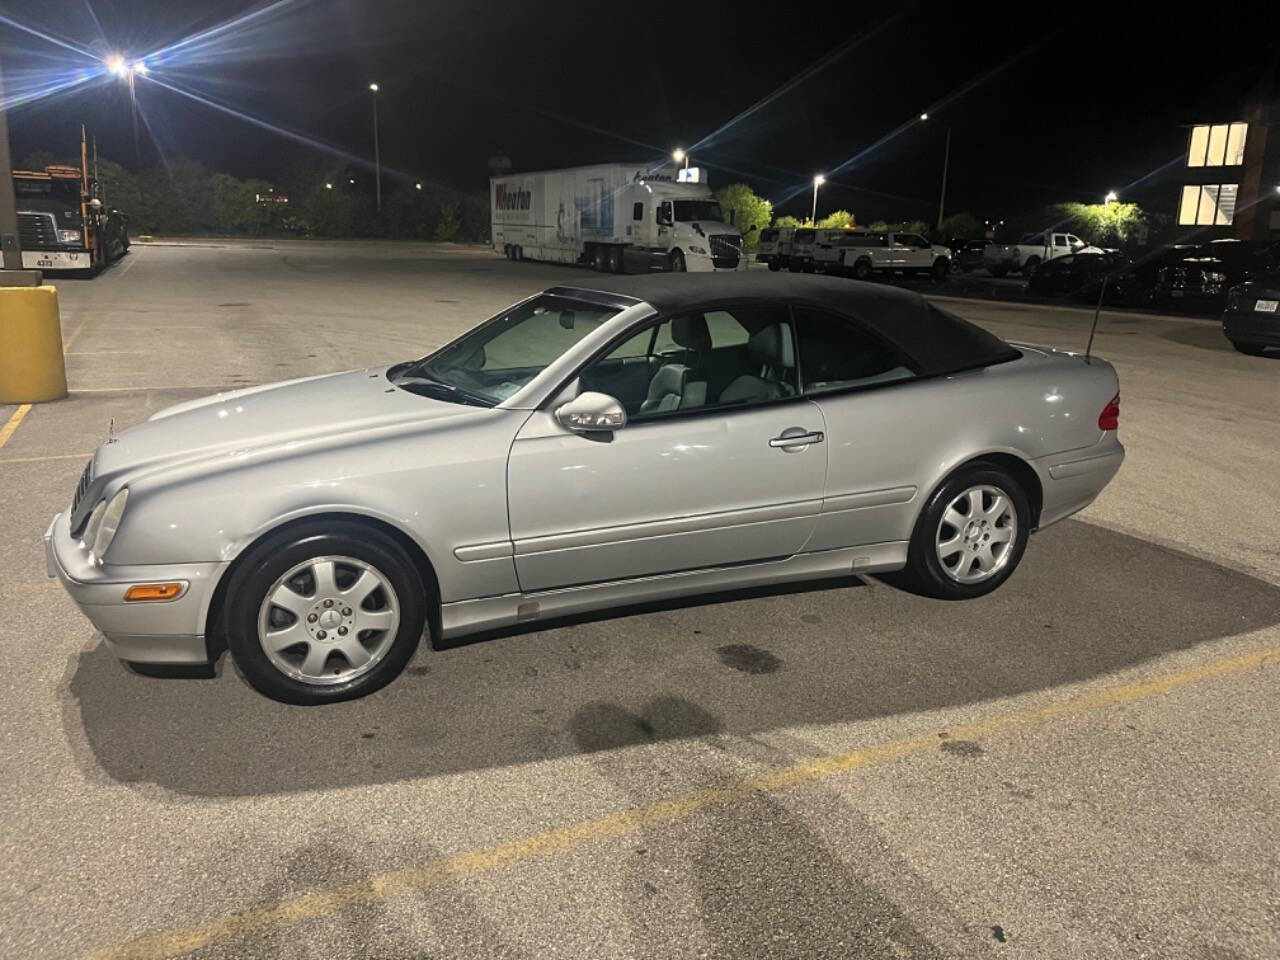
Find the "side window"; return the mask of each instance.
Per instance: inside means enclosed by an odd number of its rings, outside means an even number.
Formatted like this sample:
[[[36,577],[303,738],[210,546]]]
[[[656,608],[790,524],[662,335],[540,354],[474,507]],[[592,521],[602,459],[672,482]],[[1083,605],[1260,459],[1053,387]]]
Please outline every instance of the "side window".
[[[1065,247],[1069,246],[1068,239],[1065,235],[1055,234],[1053,239],[1054,239],[1054,247]]]
[[[756,405],[797,395],[796,344],[787,308],[766,303],[731,306],[670,317],[633,335],[579,373],[584,387],[609,393],[622,403],[630,420],[639,421],[699,410]],[[635,364],[635,358],[644,358],[646,364]],[[643,374],[643,382],[635,382],[638,374]],[[618,361],[632,360],[630,366]]]
[[[644,217],[644,204],[642,201],[633,203],[633,221],[642,221]]]
[[[797,308],[795,313],[800,365],[805,394],[810,396],[853,387],[892,382],[913,378],[917,373],[909,360],[865,331],[847,318],[809,308]]]

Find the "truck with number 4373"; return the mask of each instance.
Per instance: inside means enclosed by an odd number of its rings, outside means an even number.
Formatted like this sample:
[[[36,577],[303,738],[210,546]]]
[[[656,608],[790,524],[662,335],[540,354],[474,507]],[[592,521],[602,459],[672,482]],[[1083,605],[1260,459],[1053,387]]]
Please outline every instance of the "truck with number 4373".
[[[126,217],[118,210],[106,207],[97,196],[97,185],[88,178],[85,168],[71,165],[50,165],[41,170],[13,170],[13,179],[23,268],[50,273],[90,276],[102,267],[124,255],[130,246]]]
[[[659,270],[707,272],[746,269],[742,235],[717,202],[698,169],[651,168],[641,164],[607,164],[495,177],[491,179],[491,233],[493,248],[510,259],[585,264],[601,271],[617,273]]]

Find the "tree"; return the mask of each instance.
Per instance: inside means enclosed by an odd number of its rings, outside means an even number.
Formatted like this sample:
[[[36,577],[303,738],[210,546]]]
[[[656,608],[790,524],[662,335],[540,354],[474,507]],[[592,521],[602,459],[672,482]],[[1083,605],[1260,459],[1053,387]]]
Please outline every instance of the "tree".
[[[784,228],[802,228],[812,226],[811,222],[807,219],[802,219],[789,215],[785,215],[780,217],[774,222],[774,226]]]
[[[459,227],[458,204],[454,202],[445,202],[440,209],[440,217],[435,228],[433,240],[452,242],[458,238]]]
[[[939,238],[946,240],[954,238],[961,239],[983,239],[985,235],[985,226],[972,215],[968,213],[956,213],[943,219],[939,232]]]
[[[1142,243],[1149,228],[1146,215],[1137,204],[1114,202],[1099,204],[1063,203],[1051,208],[1051,215],[1055,221],[1087,241],[1098,245],[1118,247]]]
[[[738,183],[727,186],[716,192],[715,197],[731,221],[743,235],[745,252],[752,252],[758,247],[759,231],[770,225],[772,218],[772,204],[767,200],[759,196],[746,184]]]
[[[824,229],[848,229],[852,228],[856,225],[854,216],[851,212],[844,210],[837,210],[818,221],[816,227]]]

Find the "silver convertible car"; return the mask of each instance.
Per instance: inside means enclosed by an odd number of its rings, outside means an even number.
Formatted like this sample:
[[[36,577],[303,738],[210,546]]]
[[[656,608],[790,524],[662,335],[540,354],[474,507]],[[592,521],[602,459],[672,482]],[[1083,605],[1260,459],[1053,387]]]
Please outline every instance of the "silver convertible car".
[[[254,687],[281,701],[311,705],[364,695],[388,683],[404,668],[421,642],[635,603],[753,585],[888,572],[911,589],[941,598],[975,598],[995,589],[1015,571],[1030,534],[1092,502],[1120,467],[1117,374],[1104,361],[1001,340],[912,293],[845,280],[760,274],[594,278],[584,287],[555,287],[520,302],[422,359],[224,393],[167,409],[102,444],[86,467],[69,510],[54,517],[46,536],[47,564],[119,657],[147,672],[214,662],[226,647]]]

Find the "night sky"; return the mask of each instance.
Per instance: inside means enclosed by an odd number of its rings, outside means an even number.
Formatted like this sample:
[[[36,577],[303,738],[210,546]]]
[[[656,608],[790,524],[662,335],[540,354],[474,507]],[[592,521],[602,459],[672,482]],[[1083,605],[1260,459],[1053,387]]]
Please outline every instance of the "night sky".
[[[860,219],[935,216],[946,125],[953,128],[947,208],[997,220],[1034,204],[1065,200],[1099,201],[1110,188],[1153,209],[1171,209],[1176,191],[1167,173],[1130,187],[1183,153],[1190,121],[1235,119],[1264,64],[1278,56],[1279,4],[1223,5],[1217,22],[1170,5],[913,3],[772,4],[718,3],[658,4],[308,0],[255,4],[225,0],[4,0],[2,16],[103,57],[114,50],[142,56],[256,9],[259,15],[157,58],[136,89],[147,125],[145,163],[182,155],[240,176],[280,177],[295,163],[324,153],[165,88],[177,87],[360,158],[372,159],[369,81],[378,81],[383,165],[406,176],[476,193],[485,190],[488,157],[503,153],[521,170],[609,161],[651,161],[675,147],[703,143],[692,156],[709,168],[713,186],[745,179],[787,212],[807,213],[812,175],[846,165],[823,190],[821,208],[850,208]],[[9,111],[15,160],[36,149],[74,154],[81,120],[96,133],[103,155],[134,164],[126,86],[103,76],[69,93],[32,100]],[[0,48],[9,96],[76,75],[95,61],[0,22]],[[739,114],[790,84],[788,88],[745,117]],[[826,59],[828,64],[795,84],[797,77]]]

